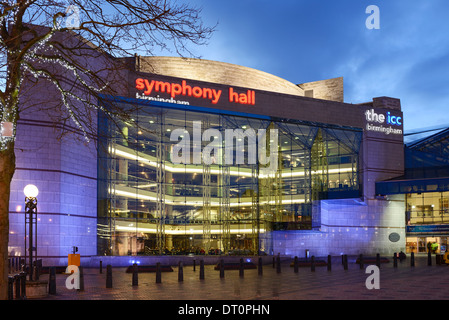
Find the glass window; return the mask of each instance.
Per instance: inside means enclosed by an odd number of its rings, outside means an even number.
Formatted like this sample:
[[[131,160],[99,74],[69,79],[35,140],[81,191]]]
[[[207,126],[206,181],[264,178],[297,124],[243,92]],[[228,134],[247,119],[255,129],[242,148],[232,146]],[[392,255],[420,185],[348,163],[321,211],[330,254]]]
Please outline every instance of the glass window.
[[[296,121],[269,121],[265,119],[249,118],[144,105],[132,117],[138,127],[127,124],[116,124],[99,117],[101,135],[99,153],[99,223],[98,254],[126,255],[175,254],[242,254],[270,252],[270,231],[275,230],[307,230],[320,224],[312,221],[312,200],[359,196],[358,171],[358,156],[361,132],[342,128],[332,128]],[[203,158],[207,156],[210,162],[206,163]],[[266,145],[265,153],[259,152]]]

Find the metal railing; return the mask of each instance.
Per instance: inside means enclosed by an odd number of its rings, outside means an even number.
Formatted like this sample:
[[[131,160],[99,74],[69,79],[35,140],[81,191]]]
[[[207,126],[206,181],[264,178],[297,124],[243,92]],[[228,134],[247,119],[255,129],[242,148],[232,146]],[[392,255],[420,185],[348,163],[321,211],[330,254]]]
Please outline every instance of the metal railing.
[[[26,261],[22,257],[18,256],[8,257],[8,300],[26,300],[26,277],[31,271],[33,274],[33,279],[38,281],[42,268],[42,260],[40,259],[35,261],[33,267],[26,266]]]
[[[16,299],[18,300],[22,300],[26,299],[26,275],[24,261],[23,257],[17,256],[12,257],[8,258],[8,300],[12,300]]]

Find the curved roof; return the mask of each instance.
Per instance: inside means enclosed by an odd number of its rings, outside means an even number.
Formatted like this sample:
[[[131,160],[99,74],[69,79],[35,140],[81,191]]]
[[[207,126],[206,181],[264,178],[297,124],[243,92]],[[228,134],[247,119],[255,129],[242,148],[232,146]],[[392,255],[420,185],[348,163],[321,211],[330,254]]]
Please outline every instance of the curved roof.
[[[139,71],[152,73],[181,78],[221,84],[280,93],[300,96],[304,96],[304,92],[302,88],[286,80],[268,73],[247,67],[237,65],[228,63],[208,60],[176,57],[140,57],[139,66]]]

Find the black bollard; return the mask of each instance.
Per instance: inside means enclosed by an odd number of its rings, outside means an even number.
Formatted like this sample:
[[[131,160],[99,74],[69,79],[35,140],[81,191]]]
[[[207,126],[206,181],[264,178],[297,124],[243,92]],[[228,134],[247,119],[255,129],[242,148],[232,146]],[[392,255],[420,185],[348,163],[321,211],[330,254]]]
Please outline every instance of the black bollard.
[[[202,260],[200,260],[200,273],[199,278],[200,280],[204,280],[205,277],[204,272],[204,261]]]
[[[56,269],[55,267],[51,267],[50,269],[49,278],[49,286],[48,293],[52,295],[55,295],[56,293]]]
[[[21,277],[20,275],[16,275],[14,276],[15,288],[15,296],[16,300],[22,299],[21,298]]]
[[[224,261],[222,258],[220,261],[220,278],[224,278]]]
[[[178,282],[183,282],[183,263],[181,260],[178,264]]]
[[[244,260],[242,257],[240,260],[239,272],[239,276],[241,277],[244,277]]]
[[[273,255],[272,264],[273,269],[276,268],[276,259]]]
[[[21,287],[20,292],[20,296],[22,300],[26,300],[26,272],[21,272],[20,275],[20,283]]]
[[[135,262],[133,265],[132,274],[132,286],[138,286],[138,266]]]
[[[414,252],[412,252],[411,255],[411,267],[414,267],[415,265],[415,259]]]
[[[364,269],[363,254],[360,254],[359,257],[359,265],[360,269]]]
[[[343,256],[344,264],[344,270],[348,270],[348,262],[347,255],[345,255]]]
[[[157,262],[156,267],[156,283],[161,283],[161,267],[160,262]]]
[[[431,252],[430,250],[428,253],[428,266],[431,266],[432,265]]]
[[[14,277],[12,276],[8,276],[8,300],[13,300],[14,298],[13,294],[14,286]]]
[[[395,251],[393,259],[394,264],[393,262],[394,269],[395,267],[396,269],[398,265],[397,264],[397,254]]]
[[[102,262],[100,259],[99,264],[99,273],[102,274]]]
[[[78,291],[84,291],[84,274],[83,267],[80,266],[79,269],[79,287]]]
[[[332,266],[331,255],[328,255],[327,264],[327,271],[331,271],[332,270]]]
[[[35,263],[32,269],[33,275],[33,280],[38,281],[39,281],[39,270],[37,265]]]
[[[106,267],[106,288],[111,288],[113,287],[112,274],[112,267],[109,263]]]
[[[376,265],[379,269],[381,264],[380,259],[380,255],[378,252],[376,255]]]
[[[296,255],[294,258],[294,273],[298,273],[298,258]]]
[[[193,271],[196,271],[196,261],[194,258],[193,263]]]
[[[278,254],[276,258],[276,271],[277,273],[281,273],[281,269],[280,258],[280,254]]]
[[[263,275],[263,266],[262,259],[263,258],[259,257],[258,262],[258,275]]]
[[[312,255],[311,260],[311,271],[314,272],[315,272],[315,256]]]

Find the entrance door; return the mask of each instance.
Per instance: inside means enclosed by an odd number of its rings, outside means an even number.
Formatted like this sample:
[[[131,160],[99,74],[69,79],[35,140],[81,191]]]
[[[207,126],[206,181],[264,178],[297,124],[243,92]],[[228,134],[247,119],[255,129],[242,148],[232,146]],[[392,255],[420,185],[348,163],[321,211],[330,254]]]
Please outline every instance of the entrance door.
[[[427,247],[426,238],[424,237],[418,237],[418,253],[426,253],[427,251]]]

